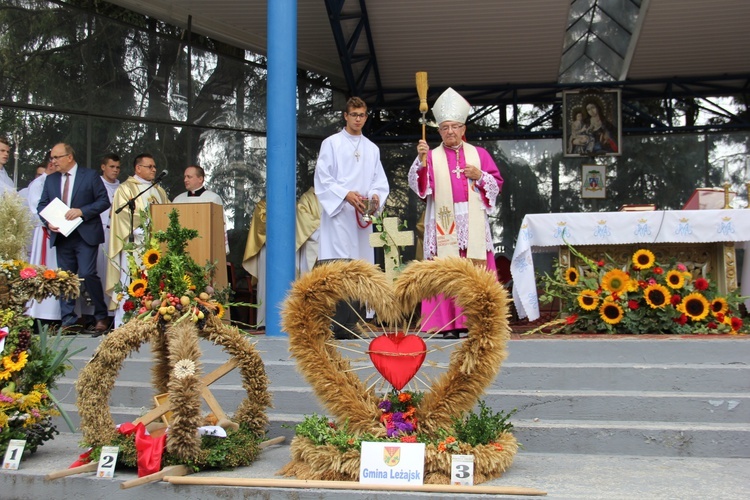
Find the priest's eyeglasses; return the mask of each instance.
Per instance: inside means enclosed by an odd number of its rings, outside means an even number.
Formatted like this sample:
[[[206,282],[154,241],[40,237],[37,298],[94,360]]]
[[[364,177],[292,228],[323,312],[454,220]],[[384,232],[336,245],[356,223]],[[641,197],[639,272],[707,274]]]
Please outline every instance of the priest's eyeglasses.
[[[356,119],[363,119],[367,117],[369,115],[366,113],[347,113],[347,115]]]
[[[449,130],[453,130],[456,131],[461,129],[464,125],[462,124],[451,124],[449,125],[444,125],[439,127],[439,131],[445,132]]]

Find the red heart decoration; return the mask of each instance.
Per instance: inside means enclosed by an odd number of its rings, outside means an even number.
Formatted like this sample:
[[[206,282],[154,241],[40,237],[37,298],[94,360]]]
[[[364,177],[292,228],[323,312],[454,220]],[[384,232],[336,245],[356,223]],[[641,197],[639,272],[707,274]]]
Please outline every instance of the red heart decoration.
[[[373,339],[370,343],[368,353],[375,368],[395,389],[400,391],[415,375],[423,363],[426,356],[426,345],[423,339],[415,335],[408,335],[400,333],[388,333]]]

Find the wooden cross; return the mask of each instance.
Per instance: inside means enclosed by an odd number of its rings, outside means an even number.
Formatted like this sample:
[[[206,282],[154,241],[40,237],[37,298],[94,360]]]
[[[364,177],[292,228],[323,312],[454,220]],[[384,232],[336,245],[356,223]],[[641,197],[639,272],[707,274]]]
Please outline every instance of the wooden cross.
[[[210,391],[208,387],[215,382],[234,369],[237,365],[237,361],[233,358],[228,361],[210,373],[205,375],[201,380],[202,389],[201,395],[218,420],[234,428],[238,425],[230,421],[216,399]],[[171,408],[169,401],[165,401],[152,410],[132,422],[135,424],[141,423],[147,425],[168,412]]]
[[[399,272],[398,266],[400,262],[399,251],[399,247],[414,246],[414,231],[399,231],[399,219],[396,217],[387,217],[382,221],[383,232],[375,232],[370,235],[370,244],[373,248],[388,246],[389,248],[385,249],[385,273],[387,278],[391,281],[395,280]]]

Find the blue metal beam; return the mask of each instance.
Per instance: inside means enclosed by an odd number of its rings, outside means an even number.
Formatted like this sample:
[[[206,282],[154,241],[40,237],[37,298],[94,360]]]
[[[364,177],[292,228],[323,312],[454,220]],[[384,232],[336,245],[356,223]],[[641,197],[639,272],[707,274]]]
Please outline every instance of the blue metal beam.
[[[267,212],[266,311],[266,336],[281,336],[280,307],[295,277],[296,165],[296,93],[297,71],[297,0],[275,0],[268,3],[268,34],[267,161]]]

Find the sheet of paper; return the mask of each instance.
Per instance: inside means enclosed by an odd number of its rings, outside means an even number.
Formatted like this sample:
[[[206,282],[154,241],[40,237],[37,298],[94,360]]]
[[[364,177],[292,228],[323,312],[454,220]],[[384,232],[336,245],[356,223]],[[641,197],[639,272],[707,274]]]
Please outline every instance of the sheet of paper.
[[[55,198],[39,213],[50,225],[58,227],[60,233],[67,237],[83,222],[83,218],[79,217],[73,220],[66,220],[65,215],[70,209],[67,205],[62,202],[59,198]]]

